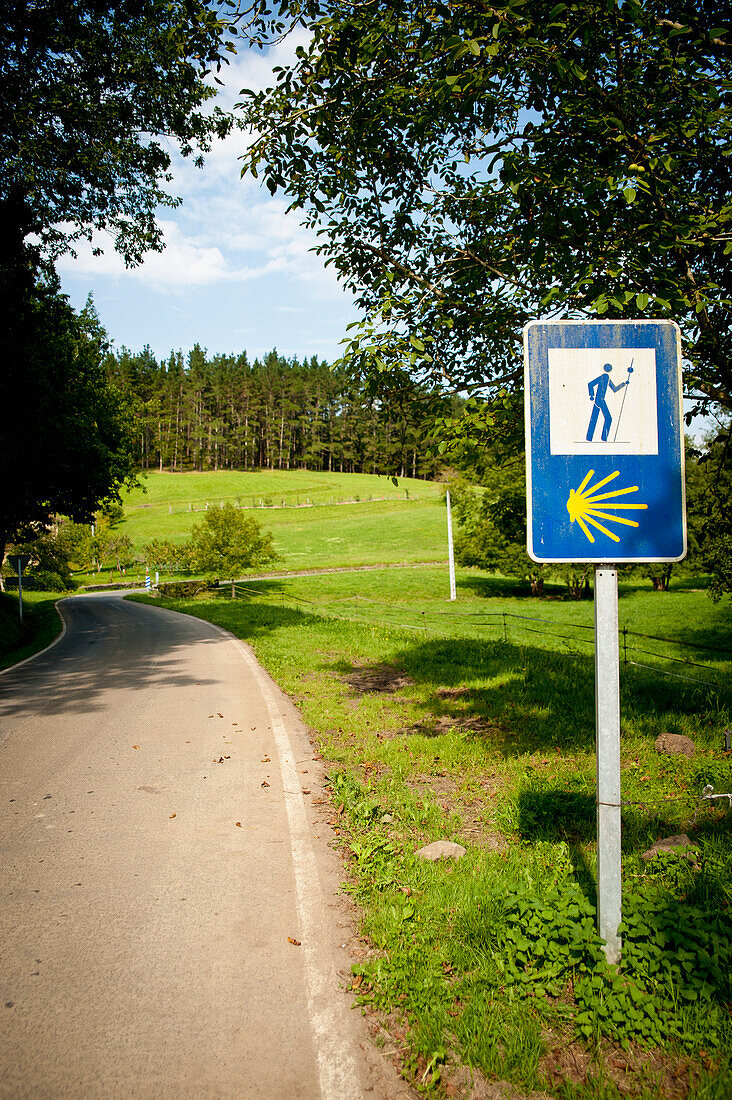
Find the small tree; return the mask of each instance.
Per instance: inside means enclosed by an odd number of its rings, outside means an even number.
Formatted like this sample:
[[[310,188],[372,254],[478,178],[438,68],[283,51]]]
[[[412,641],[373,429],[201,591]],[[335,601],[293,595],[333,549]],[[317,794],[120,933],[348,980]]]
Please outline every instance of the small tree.
[[[122,534],[117,531],[112,531],[107,546],[108,552],[114,556],[116,562],[118,574],[121,574],[127,563],[133,547],[132,541],[129,536]]]
[[[688,531],[691,563],[698,572],[705,572],[711,575],[709,593],[716,603],[725,593],[732,598],[732,447],[724,440],[731,427],[725,422],[720,438],[707,440],[696,462],[687,454],[686,478]]]
[[[89,525],[76,523],[68,519],[63,519],[59,527],[57,538],[69,560],[69,565],[72,570],[85,570],[93,564],[94,555],[93,538]]]
[[[168,540],[154,539],[142,546],[143,559],[147,568],[161,570],[182,570],[190,573],[193,566],[194,547],[190,540],[179,544]]]
[[[529,583],[532,596],[542,596],[548,566],[532,561],[526,552],[526,503],[523,466],[517,465],[511,468],[497,467],[484,475],[485,487],[481,489],[459,485],[450,491],[456,495],[454,509],[460,528],[455,544],[456,558],[459,564],[493,570]]]
[[[51,532],[31,526],[23,531],[24,538],[13,545],[12,553],[24,556],[27,560],[24,570],[23,586],[28,589],[54,591],[70,591],[76,587],[71,575],[68,554],[60,539]]]
[[[207,573],[232,579],[232,599],[235,595],[235,579],[238,572],[277,560],[279,556],[273,548],[271,532],[263,531],[258,522],[230,503],[226,503],[218,507],[209,508],[201,524],[193,525],[191,544],[196,567]]]

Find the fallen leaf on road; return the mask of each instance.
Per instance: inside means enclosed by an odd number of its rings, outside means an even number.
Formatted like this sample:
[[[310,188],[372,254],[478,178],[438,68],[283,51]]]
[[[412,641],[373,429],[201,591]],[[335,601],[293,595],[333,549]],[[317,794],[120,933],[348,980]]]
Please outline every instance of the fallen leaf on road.
[[[249,728],[252,730],[256,730],[257,727],[255,726]]]
[[[138,745],[133,745],[133,749],[138,749],[141,747]]]
[[[241,829],[242,825],[241,822],[238,821],[235,823],[236,827],[240,827]]]
[[[261,759],[261,762],[271,762],[269,756],[265,756],[265,757]]]
[[[265,788],[270,786],[270,785],[266,780],[261,783],[261,787]]]
[[[169,815],[170,819],[172,819],[176,817],[177,816],[176,813],[173,813]]]
[[[217,712],[219,718],[223,718],[225,716],[219,712]]]
[[[303,788],[302,791],[303,794],[309,794],[312,792],[308,789]]]
[[[295,939],[288,936],[287,938],[287,942],[291,944],[296,946],[300,946],[302,942],[296,939]]]

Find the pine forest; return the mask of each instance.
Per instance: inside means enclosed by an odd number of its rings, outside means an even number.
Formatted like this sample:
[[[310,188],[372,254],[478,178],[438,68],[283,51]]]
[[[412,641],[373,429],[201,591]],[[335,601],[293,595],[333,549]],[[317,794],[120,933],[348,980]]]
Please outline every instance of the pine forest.
[[[369,398],[361,380],[339,367],[333,368],[316,357],[303,360],[285,358],[274,350],[250,363],[247,354],[209,356],[196,344],[185,359],[181,352],[171,353],[167,361],[157,361],[149,347],[134,355],[125,349],[107,354],[107,373],[129,397],[135,422],[139,467],[178,471],[274,469],[303,469],[352,473],[373,473],[429,478],[437,465],[420,426],[418,393],[411,391],[387,405]]]

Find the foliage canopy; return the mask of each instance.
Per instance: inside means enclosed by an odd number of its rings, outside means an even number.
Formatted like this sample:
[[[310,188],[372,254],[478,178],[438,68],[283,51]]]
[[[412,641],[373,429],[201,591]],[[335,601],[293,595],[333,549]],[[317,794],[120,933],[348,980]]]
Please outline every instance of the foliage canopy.
[[[230,124],[220,111],[205,106],[215,92],[205,78],[212,68],[220,67],[231,44],[223,42],[228,23],[213,0],[33,0],[8,0],[0,16],[0,289],[9,323],[5,332],[5,375],[0,427],[0,461],[5,475],[0,513],[0,563],[8,540],[25,524],[43,524],[55,510],[83,522],[133,474],[129,429],[124,400],[100,368],[104,335],[92,314],[78,318],[61,294],[50,262],[80,238],[92,239],[95,230],[108,229],[127,264],[138,263],[146,250],[162,246],[154,215],[157,205],[176,205],[166,188],[173,145],[185,155],[207,148],[214,133],[223,134]]]
[[[310,38],[267,91],[245,90],[244,118],[256,133],[244,170],[262,171],[270,191],[282,190],[321,233],[320,252],[355,293],[366,318],[347,349],[379,388],[398,384],[405,373],[481,392],[521,389],[520,336],[523,324],[537,314],[574,317],[672,317],[680,323],[685,343],[687,390],[704,402],[732,406],[732,203],[730,199],[732,116],[732,55],[726,6],[719,0],[479,0],[305,0],[282,0],[277,15],[259,19],[260,42],[296,23],[308,28]],[[502,425],[476,406],[473,427],[494,432]]]
[[[13,0],[3,5],[0,32],[0,224],[17,250],[26,235],[34,232],[53,254],[96,229],[109,228],[115,235],[116,247],[129,263],[138,262],[145,250],[161,246],[154,215],[156,206],[178,204],[163,185],[171,161],[169,139],[186,155],[208,146],[213,133],[223,133],[230,124],[219,110],[203,110],[215,91],[203,78],[210,69],[220,67],[228,47],[222,41],[226,25],[216,5],[201,0],[38,0],[33,4]]]
[[[63,298],[42,282],[28,287],[19,307],[6,326],[7,354],[4,372],[2,409],[0,413],[0,467],[3,471],[2,500],[0,504],[0,562],[7,542],[27,525],[45,525],[56,512],[90,523],[101,500],[117,494],[120,486],[134,476],[131,429],[123,394],[108,380],[102,363],[106,337],[91,305],[78,316]]]

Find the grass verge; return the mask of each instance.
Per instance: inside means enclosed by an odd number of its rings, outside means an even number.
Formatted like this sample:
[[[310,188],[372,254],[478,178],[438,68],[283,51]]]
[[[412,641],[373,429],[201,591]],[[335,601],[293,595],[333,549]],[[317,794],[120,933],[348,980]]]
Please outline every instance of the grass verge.
[[[730,811],[724,802],[698,802],[708,782],[719,792],[732,790],[732,766],[722,738],[731,721],[723,681],[730,659],[715,651],[686,669],[718,685],[664,676],[629,663],[621,669],[623,814],[624,952],[620,970],[607,968],[595,930],[594,690],[591,646],[567,643],[567,634],[591,621],[591,607],[553,599],[527,602],[489,577],[461,573],[458,604],[446,604],[442,571],[427,570],[269,582],[238,602],[221,598],[170,602],[169,606],[216,622],[251,643],[263,664],[294,698],[330,763],[333,817],[349,867],[348,888],[361,906],[364,947],[352,976],[360,1003],[384,1023],[404,1074],[418,1090],[437,1095],[468,1095],[470,1087],[495,1079],[560,1098],[693,1097],[721,1100],[732,1095],[730,1010],[732,959]],[[728,616],[698,592],[655,594],[625,587],[620,607],[637,631],[732,651]],[[414,852],[437,838],[457,841],[468,850],[459,862],[424,863]],[[694,741],[694,756],[669,756],[655,751],[656,736],[681,732]],[[647,862],[642,855],[656,840],[682,832],[693,844]],[[524,612],[505,637],[503,615],[519,614]]]
[[[42,650],[54,640],[62,630],[62,623],[59,615],[55,608],[55,602],[65,594],[29,591],[23,595],[24,613],[24,623],[19,622],[18,595],[0,594],[0,670],[9,667]]]

